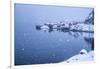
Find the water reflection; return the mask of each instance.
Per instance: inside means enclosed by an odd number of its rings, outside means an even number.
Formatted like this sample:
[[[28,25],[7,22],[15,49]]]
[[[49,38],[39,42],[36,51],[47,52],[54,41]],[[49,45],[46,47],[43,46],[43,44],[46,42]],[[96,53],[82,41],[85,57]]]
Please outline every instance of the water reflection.
[[[77,38],[81,36],[83,37],[85,42],[86,42],[88,46],[91,46],[91,50],[94,50],[94,33],[92,32],[93,33],[89,32],[83,32],[75,31],[71,31],[64,29],[41,29],[40,27],[36,26],[36,30],[45,32],[52,33],[56,31],[59,32],[67,33],[71,36],[75,38]]]

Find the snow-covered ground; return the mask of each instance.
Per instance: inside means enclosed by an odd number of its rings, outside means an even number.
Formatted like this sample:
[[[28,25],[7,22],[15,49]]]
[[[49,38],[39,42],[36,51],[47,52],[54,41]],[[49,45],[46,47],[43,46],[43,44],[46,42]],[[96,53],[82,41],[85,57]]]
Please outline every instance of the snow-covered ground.
[[[77,30],[84,31],[88,31],[93,32],[94,30],[93,31],[94,26],[90,24],[76,24],[78,25],[73,25],[69,28],[72,30]]]
[[[82,49],[79,54],[77,54],[74,56],[73,56],[70,58],[62,62],[59,63],[71,63],[75,62],[88,61],[93,61],[94,59],[94,51],[87,52],[85,49]]]

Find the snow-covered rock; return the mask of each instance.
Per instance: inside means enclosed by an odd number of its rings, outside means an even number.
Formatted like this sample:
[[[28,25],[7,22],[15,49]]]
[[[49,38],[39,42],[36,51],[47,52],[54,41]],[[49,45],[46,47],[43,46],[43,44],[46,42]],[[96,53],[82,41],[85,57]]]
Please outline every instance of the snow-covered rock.
[[[78,27],[82,27],[82,30],[85,31],[94,31],[93,27],[94,29],[94,26],[90,24],[84,24]]]
[[[57,24],[53,25],[53,29],[57,29],[59,27],[56,25]]]
[[[94,26],[90,24],[75,24],[77,25],[72,25],[70,28],[70,30],[83,31],[88,31],[93,32],[94,31],[93,27],[94,29]]]
[[[42,27],[41,25],[41,30],[47,32],[49,31],[49,27],[45,25],[43,25]]]
[[[45,25],[41,26],[41,29],[49,29],[49,27]]]
[[[82,49],[79,54],[78,54],[74,56],[73,56],[67,60],[66,60],[60,63],[70,63],[75,62],[88,61],[93,61],[94,59],[94,51],[87,52],[85,49]]]
[[[63,24],[65,25],[61,26],[63,28],[69,28],[69,24]]]

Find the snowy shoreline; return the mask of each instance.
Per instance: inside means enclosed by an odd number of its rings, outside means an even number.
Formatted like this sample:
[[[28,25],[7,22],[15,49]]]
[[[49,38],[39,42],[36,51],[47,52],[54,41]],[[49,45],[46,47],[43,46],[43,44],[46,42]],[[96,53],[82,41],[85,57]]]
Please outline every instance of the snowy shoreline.
[[[51,30],[51,31],[55,29],[58,30],[65,31],[69,31],[82,32],[88,32],[93,33],[94,31],[94,25],[90,24],[77,24],[73,25],[62,23],[64,24],[51,24],[37,25],[36,28],[38,30]]]
[[[79,54],[73,56],[68,59],[61,62],[59,63],[71,63],[75,62],[78,63],[76,62],[89,61],[93,61],[94,59],[94,51],[87,52],[85,49],[82,49]]]

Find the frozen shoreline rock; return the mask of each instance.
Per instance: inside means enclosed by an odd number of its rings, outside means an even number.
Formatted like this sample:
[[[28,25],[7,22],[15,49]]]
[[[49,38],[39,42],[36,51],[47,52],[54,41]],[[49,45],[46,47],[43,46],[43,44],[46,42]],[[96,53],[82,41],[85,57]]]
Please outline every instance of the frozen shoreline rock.
[[[75,62],[88,61],[93,61],[94,59],[94,51],[87,52],[85,49],[82,49],[79,54],[76,55],[71,57],[71,58],[68,59],[60,63],[71,63]]]
[[[49,29],[49,27],[44,25],[45,26],[41,26],[41,29]]]
[[[73,25],[69,28],[72,30],[76,30],[83,31],[88,31],[93,32],[94,30],[94,26],[90,24],[78,24],[77,25]]]

